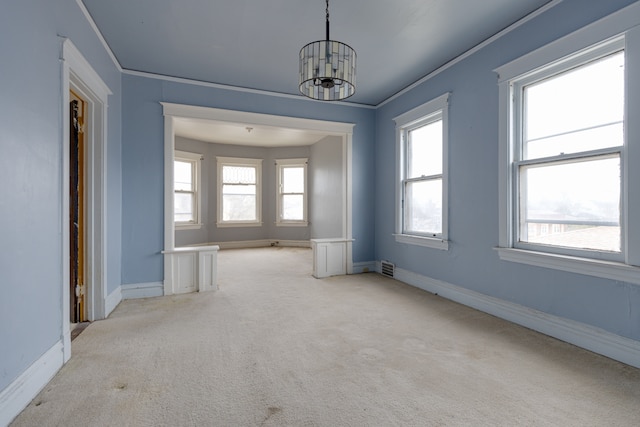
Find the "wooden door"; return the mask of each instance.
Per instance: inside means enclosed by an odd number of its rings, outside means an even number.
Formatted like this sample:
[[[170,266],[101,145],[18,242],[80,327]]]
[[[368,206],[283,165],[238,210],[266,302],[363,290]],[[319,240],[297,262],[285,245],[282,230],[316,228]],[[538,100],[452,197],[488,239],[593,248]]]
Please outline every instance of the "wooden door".
[[[85,127],[84,119],[86,115],[86,102],[75,93],[70,90],[70,180],[70,198],[70,228],[70,312],[72,324],[86,321],[85,297],[86,293],[85,272],[85,149],[84,131]]]

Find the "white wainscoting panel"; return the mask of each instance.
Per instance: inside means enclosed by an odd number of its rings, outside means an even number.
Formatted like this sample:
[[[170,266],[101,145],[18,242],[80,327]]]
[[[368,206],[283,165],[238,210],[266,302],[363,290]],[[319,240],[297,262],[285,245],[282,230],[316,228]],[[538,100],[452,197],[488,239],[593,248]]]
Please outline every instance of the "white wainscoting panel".
[[[313,276],[317,278],[321,278],[339,275],[343,275],[347,274],[347,240],[342,238],[334,239],[311,239],[311,245],[313,252]]]
[[[200,291],[206,291],[217,290],[217,253],[220,248],[216,245],[210,245],[204,246],[199,245],[193,246],[175,248],[171,250],[163,251],[165,258],[165,273],[164,295],[168,295]],[[166,269],[167,265],[170,269]]]

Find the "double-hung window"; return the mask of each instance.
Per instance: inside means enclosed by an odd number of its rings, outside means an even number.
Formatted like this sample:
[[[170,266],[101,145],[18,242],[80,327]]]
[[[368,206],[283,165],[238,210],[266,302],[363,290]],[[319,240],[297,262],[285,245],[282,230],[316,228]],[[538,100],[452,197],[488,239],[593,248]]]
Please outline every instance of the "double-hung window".
[[[549,69],[514,82],[514,99],[516,111],[516,141],[513,165],[514,195],[516,246],[570,253],[596,251],[613,259],[621,254],[621,197],[622,191],[621,164],[624,141],[624,51],[607,49],[603,52],[579,56],[576,64],[564,64],[558,69]]]
[[[299,159],[282,159],[276,160],[277,178],[277,209],[276,226],[305,226],[308,224],[307,217],[307,158],[301,158]]]
[[[448,250],[447,203],[448,186],[447,181],[447,141],[448,93],[393,119],[396,123],[398,183],[397,190],[396,223],[396,240],[400,242]]]
[[[201,154],[179,151],[175,151],[174,158],[174,220],[176,228],[191,228],[200,226],[200,166]]]
[[[636,103],[637,94],[627,86],[625,36],[621,36],[586,46],[575,46],[577,38],[568,38],[497,69],[499,76],[501,125],[500,146],[500,255],[501,259],[627,281],[638,272],[633,266],[639,264],[637,225],[631,219],[634,213],[640,216],[639,190],[628,177],[636,173],[636,165],[629,161],[630,153],[639,153],[629,134],[627,105]],[[567,51],[563,57],[557,53]]]
[[[257,159],[217,157],[218,183],[218,212],[217,223],[218,227],[239,226],[261,226],[261,195],[262,159]]]

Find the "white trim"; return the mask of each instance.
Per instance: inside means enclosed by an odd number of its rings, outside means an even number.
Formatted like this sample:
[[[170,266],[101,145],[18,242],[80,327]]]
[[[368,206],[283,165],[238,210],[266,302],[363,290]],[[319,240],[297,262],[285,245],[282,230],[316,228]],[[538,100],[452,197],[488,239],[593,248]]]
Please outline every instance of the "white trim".
[[[452,93],[448,92],[435,98],[397,116],[393,118],[394,122],[396,123],[396,127],[408,127],[416,122],[421,121],[427,117],[434,114],[438,110],[444,109],[448,107],[448,101],[451,94]]]
[[[217,219],[216,226],[220,228],[229,227],[260,227],[263,225],[262,218],[262,194],[263,190],[262,179],[262,167],[263,159],[228,157],[216,156],[217,196]],[[223,170],[224,166],[235,166],[255,168],[256,176],[256,180],[255,185],[256,189],[255,200],[255,220],[224,220],[223,185],[224,187]]]
[[[30,403],[55,375],[62,366],[64,361],[63,341],[58,341],[18,377],[4,389],[0,393],[0,426],[7,426]]]
[[[498,82],[502,83],[529,72],[533,71],[550,63],[558,61],[568,56],[572,56],[584,49],[590,50],[591,46],[603,44],[610,39],[614,39],[623,33],[639,24],[638,16],[640,16],[640,3],[636,2],[620,10],[602,18],[590,24],[520,57],[498,67],[494,70],[498,75]]]
[[[121,286],[122,300],[155,297],[162,296],[164,295],[164,286],[162,282],[150,282],[148,283],[126,284]]]
[[[636,367],[640,368],[640,342],[614,334],[592,326],[546,313],[520,305],[482,294],[442,281],[434,279],[396,267],[394,275],[395,279],[410,285],[495,316],[580,347]]]
[[[336,122],[312,119],[291,117],[266,114],[214,108],[164,102],[159,102],[163,107],[164,116],[211,120],[229,122],[238,124],[275,127],[279,127],[312,131],[316,131],[327,135],[338,136],[352,132],[355,124],[342,122]]]
[[[192,164],[193,169],[192,173],[194,181],[195,205],[196,203],[194,215],[195,217],[195,222],[174,222],[175,230],[201,229],[203,225],[202,220],[202,161],[204,158],[203,154],[184,151],[175,150],[174,155],[174,162],[177,161],[188,162]]]
[[[406,234],[394,234],[396,242],[401,243],[443,250],[447,251],[449,248],[449,241],[441,239],[423,236],[410,235]]]
[[[640,247],[636,223],[629,220],[640,207],[640,192],[633,190],[631,175],[639,173],[627,167],[638,152],[636,146],[637,137],[635,127],[632,120],[640,94],[629,75],[634,75],[638,50],[635,43],[640,33],[640,2],[636,2],[572,33],[499,67],[494,70],[498,74],[499,104],[499,241],[498,254],[502,260],[515,262],[637,284],[640,284],[639,269],[635,266],[640,258]],[[517,139],[516,110],[513,106],[517,99],[513,92],[522,80],[534,77],[536,73],[551,72],[558,67],[569,67],[605,52],[614,51],[625,48],[625,55],[629,60],[625,67],[626,76],[625,109],[625,145],[622,150],[623,172],[622,218],[624,234],[622,238],[624,263],[613,260],[606,261],[585,257],[579,252],[553,248],[554,254],[541,252],[542,248],[538,245],[533,250],[515,249],[516,242],[515,229],[512,225],[516,218],[515,185],[511,166],[516,158],[514,144]],[[595,255],[603,259],[607,254],[600,251]]]
[[[61,64],[62,68],[61,101],[61,176],[60,180],[62,199],[62,249],[61,253],[62,277],[62,325],[61,336],[63,343],[65,363],[71,356],[70,334],[69,256],[70,252],[69,243],[69,141],[70,137],[69,120],[69,92],[72,88],[87,101],[89,118],[86,132],[87,158],[87,233],[87,267],[86,271],[87,285],[87,313],[89,321],[105,318],[105,310],[107,286],[107,230],[106,225],[107,211],[107,159],[106,152],[108,121],[108,96],[112,94],[108,87],[69,39],[61,38]]]
[[[501,260],[508,261],[569,272],[609,279],[640,285],[640,267],[635,267],[619,262],[599,260],[558,254],[510,248],[503,248],[497,247],[496,249]]]
[[[165,119],[165,133],[164,137],[165,147],[165,193],[164,251],[173,250],[175,243],[175,231],[173,221],[173,154],[175,147],[174,117],[195,118],[240,123],[244,126],[258,125],[279,127],[319,132],[328,136],[338,136],[342,138],[343,161],[342,170],[343,186],[341,190],[343,195],[342,230],[346,244],[346,255],[347,274],[353,270],[352,250],[352,135],[355,124],[351,123],[337,122],[264,114],[186,105],[161,102]],[[165,289],[171,288],[172,267],[170,262],[164,262],[164,273]],[[222,243],[221,248],[226,244]]]
[[[105,306],[105,318],[109,316],[122,300],[123,299],[122,292],[122,286],[118,286],[112,293],[107,296]]]
[[[317,101],[299,94],[292,94],[235,86],[227,85],[223,84],[170,76],[147,72],[135,71],[136,70],[122,69],[123,74],[178,83],[205,87],[225,90],[237,92],[247,93],[295,100],[317,102]],[[340,105],[350,106],[354,107],[370,109],[376,109],[374,105],[357,103],[350,101],[340,101]]]
[[[295,247],[310,248],[311,246],[310,241],[306,240],[289,240],[267,239],[261,240],[233,241],[223,242],[207,243],[202,245],[216,245],[220,247],[220,249],[241,249],[245,248],[278,247]],[[201,245],[192,245],[196,247]]]
[[[448,110],[451,93],[447,92],[406,112],[394,117],[396,140],[396,158],[395,165],[396,169],[395,200],[395,238],[396,242],[415,245],[443,250],[448,250],[449,246],[448,241],[448,208],[449,178],[448,174],[449,152],[449,133]],[[436,121],[442,121],[442,175],[442,231],[440,235],[426,236],[404,233],[404,186],[406,181],[407,167],[407,143],[404,136],[413,128],[431,123]]]
[[[373,272],[377,272],[379,269],[376,262],[374,261],[370,261],[368,262],[361,262],[353,263],[353,269],[352,273],[347,273],[350,274],[359,274]]]
[[[276,218],[275,225],[278,227],[308,227],[308,158],[291,158],[287,159],[275,159],[276,171]],[[303,212],[302,219],[298,220],[286,220],[282,219],[283,197],[281,190],[283,186],[283,169],[287,167],[295,167],[303,169]],[[301,193],[295,193],[299,195]]]
[[[103,47],[118,70],[119,72],[123,72],[123,70],[115,55],[106,41],[103,35],[84,4],[82,0],[76,0],[76,2],[81,11],[88,22],[101,43]]]
[[[405,94],[409,92],[416,87],[427,81],[450,68],[479,51],[509,33],[540,15],[563,1],[564,0],[552,0],[499,32],[436,69],[414,83],[410,85],[376,105],[375,108],[379,108]]]

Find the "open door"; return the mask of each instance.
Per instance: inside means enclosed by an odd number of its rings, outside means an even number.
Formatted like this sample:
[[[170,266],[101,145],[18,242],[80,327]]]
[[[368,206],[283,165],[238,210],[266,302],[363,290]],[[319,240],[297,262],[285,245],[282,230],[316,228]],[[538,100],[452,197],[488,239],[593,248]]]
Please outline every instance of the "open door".
[[[70,179],[69,198],[70,208],[69,212],[70,248],[70,323],[78,323],[86,321],[85,294],[86,296],[85,264],[86,260],[85,253],[85,204],[85,149],[84,132],[86,112],[86,102],[75,93],[70,90]]]

